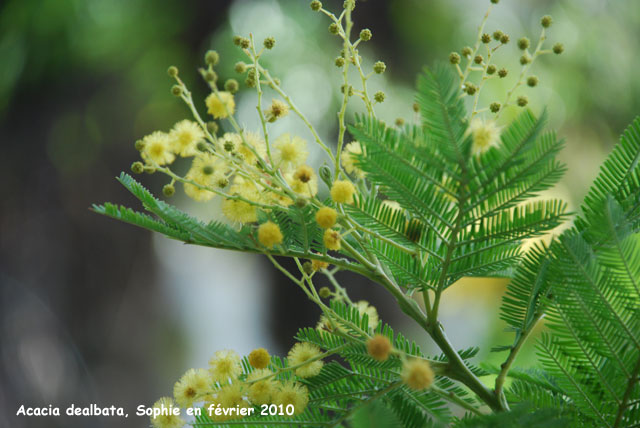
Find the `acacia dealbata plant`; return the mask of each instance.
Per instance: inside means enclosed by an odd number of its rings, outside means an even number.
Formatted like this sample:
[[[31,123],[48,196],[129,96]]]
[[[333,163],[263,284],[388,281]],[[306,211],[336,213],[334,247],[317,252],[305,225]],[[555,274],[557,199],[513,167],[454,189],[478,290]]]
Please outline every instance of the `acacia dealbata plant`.
[[[220,55],[210,50],[200,72],[211,89],[203,116],[174,66],[168,72],[176,81],[171,92],[185,102],[193,118],[177,123],[170,132],[157,131],[136,142],[141,158],[131,170],[168,175],[163,194],[169,198],[180,182],[188,196],[201,202],[220,197],[224,221],[203,222],[154,196],[125,172],[117,180],[140,200],[146,213],[107,203],[94,207],[94,211],[192,245],[263,254],[323,312],[317,326],[300,328],[287,358],[276,357],[260,347],[243,358],[229,349],[215,353],[208,368],[190,369],[175,385],[173,396],[160,399],[155,408],[174,406],[202,408],[202,414],[188,421],[177,415],[161,415],[150,421],[155,427],[204,426],[358,426],[360,409],[375,409],[390,426],[549,426],[640,427],[640,140],[640,119],[634,120],[606,160],[571,225],[564,201],[539,199],[539,193],[557,184],[566,167],[555,158],[564,143],[546,128],[547,112],[536,115],[527,108],[525,92],[539,83],[530,70],[539,55],[563,53],[562,44],[545,47],[551,16],[542,17],[539,41],[513,40],[502,31],[484,32],[492,1],[480,26],[475,44],[450,55],[447,63],[425,70],[419,77],[414,107],[420,121],[389,125],[378,119],[375,110],[386,94],[369,92],[367,82],[387,68],[380,60],[366,70],[357,47],[373,37],[367,28],[352,38],[355,0],[347,0],[337,15],[315,0],[310,8],[329,19],[329,31],[341,39],[341,51],[335,62],[343,78],[337,141],[326,142],[260,60],[277,44],[271,37],[258,44],[252,36],[233,38],[247,58],[234,67],[257,94],[261,130],[243,130],[234,117],[237,80],[219,83],[215,69]],[[494,351],[504,353],[504,363],[497,367],[469,363],[479,348],[455,350],[438,318],[444,291],[464,277],[510,278],[499,315],[513,332],[513,342],[496,344]],[[379,319],[376,309],[365,301],[352,301],[339,279],[341,271],[353,271],[386,288],[401,310],[428,334],[441,352],[432,356]],[[496,51],[510,45],[522,51],[515,83],[502,99],[483,106],[479,96],[486,82],[507,77],[510,70],[494,63]],[[270,124],[289,114],[298,116],[327,157],[318,171],[307,164],[306,140],[289,134],[271,136]],[[516,367],[518,353],[544,317],[544,331],[536,343],[538,364],[530,369]],[[345,118],[349,102],[363,107],[351,123]],[[519,110],[514,120],[496,125],[503,110]],[[298,271],[287,271],[275,257],[292,257]],[[327,276],[333,288],[315,286],[316,275]],[[537,239],[563,224],[562,232],[547,240]],[[186,173],[180,173],[180,161],[190,165]],[[263,100],[267,93],[274,97],[270,104]]]

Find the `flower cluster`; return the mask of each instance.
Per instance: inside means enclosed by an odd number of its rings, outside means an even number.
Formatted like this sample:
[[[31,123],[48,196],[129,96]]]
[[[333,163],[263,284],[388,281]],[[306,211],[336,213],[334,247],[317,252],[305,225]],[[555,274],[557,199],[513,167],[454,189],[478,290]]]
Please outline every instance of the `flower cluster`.
[[[528,98],[523,94],[516,96],[517,90],[525,84],[531,88],[537,87],[540,78],[529,73],[532,66],[536,59],[543,55],[553,53],[558,55],[564,52],[564,46],[560,43],[554,44],[551,49],[544,48],[544,44],[547,38],[546,31],[551,26],[553,21],[550,16],[545,16],[540,19],[541,31],[536,46],[532,47],[530,40],[526,37],[521,37],[516,44],[521,53],[519,61],[520,69],[519,75],[513,86],[507,92],[503,101],[492,101],[487,107],[479,108],[480,94],[485,84],[492,79],[505,79],[509,74],[509,69],[498,65],[494,63],[495,55],[497,50],[510,43],[511,37],[500,29],[490,33],[484,32],[491,8],[496,2],[492,2],[480,26],[477,39],[473,47],[466,46],[459,52],[452,52],[449,57],[449,61],[455,68],[460,79],[460,89],[467,95],[473,98],[473,109],[471,115],[472,120],[469,131],[473,139],[473,152],[482,153],[499,142],[500,129],[495,123],[503,111],[510,106],[526,107],[529,102]],[[485,120],[474,116],[484,112],[489,112],[495,115],[493,119]]]
[[[243,414],[237,412],[230,414],[218,409],[246,409],[263,405],[293,406],[293,415],[301,414],[306,409],[309,399],[308,389],[301,380],[318,375],[323,367],[323,352],[316,346],[302,341],[294,345],[289,352],[286,365],[281,367],[273,362],[267,350],[259,348],[251,352],[243,362],[240,356],[234,351],[224,350],[216,352],[210,360],[208,369],[189,369],[175,384],[172,398],[164,397],[157,401],[154,408],[181,408],[200,407],[203,414],[208,416],[212,421],[221,421],[240,418]],[[181,427],[186,422],[178,415],[168,415],[162,414],[151,418],[152,425],[157,428],[168,428]]]

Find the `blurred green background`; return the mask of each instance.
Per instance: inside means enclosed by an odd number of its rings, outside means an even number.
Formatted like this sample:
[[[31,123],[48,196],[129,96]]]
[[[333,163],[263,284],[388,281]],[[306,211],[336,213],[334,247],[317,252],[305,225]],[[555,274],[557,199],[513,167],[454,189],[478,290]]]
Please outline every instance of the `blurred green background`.
[[[310,10],[306,0],[183,1],[171,0],[5,0],[0,6],[0,179],[3,186],[0,212],[0,427],[86,427],[87,419],[22,419],[13,417],[19,405],[116,404],[132,408],[171,393],[174,381],[190,366],[206,366],[208,357],[217,349],[232,348],[243,354],[260,345],[283,355],[291,345],[297,327],[315,324],[319,312],[261,258],[183,246],[92,214],[87,207],[106,200],[137,206],[113,178],[137,159],[132,142],[155,129],[168,130],[176,121],[188,117],[187,109],[168,91],[172,83],[165,73],[168,65],[177,65],[200,106],[207,92],[196,71],[206,50],[214,47],[221,53],[220,78],[236,77],[232,67],[241,56],[230,40],[234,34],[277,37],[277,46],[264,60],[327,141],[335,141],[340,77],[332,62],[340,50],[339,40],[327,32],[328,20]],[[570,171],[554,193],[567,199],[576,210],[601,161],[626,125],[640,112],[640,2],[633,0],[504,0],[494,10],[486,29],[509,32],[512,43],[500,52],[498,62],[516,70],[519,52],[513,42],[523,35],[536,40],[541,15],[553,14],[554,24],[548,33],[550,42],[564,42],[565,54],[541,58],[532,71],[541,78],[539,87],[528,93],[534,112],[547,106],[551,124],[568,141],[562,156]],[[388,96],[379,115],[391,123],[399,116],[415,121],[411,108],[415,78],[423,66],[447,59],[449,53],[471,43],[489,0],[359,0],[355,15],[356,29],[370,27],[375,37],[361,48],[367,66],[380,58],[387,63],[387,73],[373,79],[372,90],[384,89]],[[446,327],[456,347],[481,346],[481,357],[497,363],[505,356],[488,352],[491,344],[505,344],[511,339],[496,316],[504,281],[473,280],[452,288],[447,294],[442,311]],[[403,329],[429,350],[432,344],[389,304],[385,291],[349,275],[343,280],[356,299],[367,299],[377,306],[383,319]],[[245,90],[238,95],[238,118],[244,126],[257,129],[254,93]],[[215,212],[215,205],[192,206],[179,194],[175,202],[206,217]],[[306,136],[300,123],[291,117],[277,124],[276,131],[292,130]],[[144,183],[158,193],[164,181],[162,177],[144,176]],[[147,422],[135,417],[116,422],[119,427],[138,426]],[[488,102],[505,90],[499,84],[486,90]],[[93,426],[114,426],[114,419],[95,418]],[[517,362],[524,365],[534,360],[530,348]],[[324,5],[337,11],[343,2],[326,0]],[[354,101],[349,116],[363,108]]]

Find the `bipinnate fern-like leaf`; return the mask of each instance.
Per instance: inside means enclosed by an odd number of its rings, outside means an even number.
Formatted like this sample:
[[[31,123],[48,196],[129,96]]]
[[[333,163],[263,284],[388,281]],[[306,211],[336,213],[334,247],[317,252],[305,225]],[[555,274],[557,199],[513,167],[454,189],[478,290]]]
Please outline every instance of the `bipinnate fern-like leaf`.
[[[369,117],[359,117],[350,132],[365,148],[356,161],[371,183],[379,187],[379,193],[361,197],[349,211],[363,226],[405,247],[407,252],[382,240],[373,242],[370,249],[384,261],[400,284],[406,288],[443,289],[464,276],[509,276],[519,260],[519,247],[523,240],[540,235],[557,226],[566,219],[566,205],[560,200],[525,202],[557,182],[566,167],[554,158],[562,146],[553,133],[545,133],[546,113],[537,119],[530,111],[525,111],[504,130],[500,144],[474,155],[464,106],[455,77],[448,68],[439,67],[426,72],[419,79],[417,100],[423,117],[423,126],[395,129]],[[383,197],[399,204],[400,209],[381,202]]]
[[[544,333],[538,345],[540,359],[562,394],[544,392],[526,379],[520,379],[511,389],[522,400],[545,402],[550,405],[561,396],[567,412],[577,414],[581,424],[611,427],[636,426],[640,421],[638,409],[640,393],[640,237],[638,226],[640,155],[640,120],[636,120],[624,134],[620,142],[606,161],[585,200],[575,226],[565,232],[548,247],[538,246],[530,252],[508,288],[502,307],[502,318],[516,329],[516,344],[522,335],[528,333],[537,319],[546,314],[549,331]]]

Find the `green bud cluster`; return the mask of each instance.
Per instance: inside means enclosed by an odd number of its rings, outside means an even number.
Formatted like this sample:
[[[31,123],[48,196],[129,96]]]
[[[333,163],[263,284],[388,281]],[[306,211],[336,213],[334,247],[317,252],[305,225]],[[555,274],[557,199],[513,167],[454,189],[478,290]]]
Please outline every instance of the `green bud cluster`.
[[[380,74],[384,73],[386,69],[386,65],[385,63],[381,61],[377,61],[373,66],[373,69],[376,74]]]
[[[266,49],[272,49],[275,45],[276,41],[274,37],[268,37],[264,40],[263,44]]]
[[[219,59],[219,54],[214,50],[210,50],[206,52],[205,57],[205,63],[208,65],[212,66],[212,67],[218,64],[220,57]]]
[[[175,187],[171,184],[167,184],[163,187],[162,191],[163,193],[166,197],[170,197],[174,195],[175,193]]]
[[[177,77],[178,75],[178,68],[174,66],[170,66],[167,71],[168,75],[173,78]]]
[[[229,79],[225,82],[224,86],[225,90],[233,94],[234,93],[238,92],[239,86],[238,81],[234,79]]]

